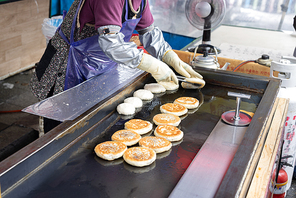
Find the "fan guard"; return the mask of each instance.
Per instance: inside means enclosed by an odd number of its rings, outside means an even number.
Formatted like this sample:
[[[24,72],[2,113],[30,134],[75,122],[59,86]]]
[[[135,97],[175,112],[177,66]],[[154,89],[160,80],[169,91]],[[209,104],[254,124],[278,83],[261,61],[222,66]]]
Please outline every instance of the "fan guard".
[[[186,0],[185,7],[185,13],[188,20],[193,26],[200,30],[209,30],[216,27],[223,21],[225,14],[226,7],[225,0]],[[207,17],[203,17],[198,15],[196,11],[199,4],[205,2],[206,2],[211,6],[212,10],[211,16]],[[205,24],[208,19],[211,25],[209,27],[205,27]]]

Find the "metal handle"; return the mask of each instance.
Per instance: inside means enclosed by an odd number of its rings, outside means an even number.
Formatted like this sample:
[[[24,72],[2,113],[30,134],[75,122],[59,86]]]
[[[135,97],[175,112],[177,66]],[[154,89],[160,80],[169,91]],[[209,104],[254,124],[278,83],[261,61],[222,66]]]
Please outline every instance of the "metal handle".
[[[228,92],[228,96],[231,96],[236,97],[236,109],[235,114],[234,118],[233,116],[234,120],[238,121],[240,118],[239,114],[240,110],[240,106],[241,98],[243,98],[250,99],[251,95],[238,93],[232,92]]]

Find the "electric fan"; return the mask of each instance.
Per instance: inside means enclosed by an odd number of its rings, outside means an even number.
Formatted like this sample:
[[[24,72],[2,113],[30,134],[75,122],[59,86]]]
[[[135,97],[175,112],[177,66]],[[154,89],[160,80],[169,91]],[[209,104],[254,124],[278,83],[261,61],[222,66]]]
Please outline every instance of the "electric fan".
[[[217,55],[220,51],[219,49],[211,45],[210,46],[211,38],[211,30],[219,25],[223,21],[225,14],[226,9],[226,5],[225,0],[186,0],[185,7],[185,13],[188,20],[191,24],[198,29],[203,31],[202,44],[195,48],[194,53],[194,58],[191,62],[193,66],[198,66],[216,69],[220,67],[217,60]],[[196,53],[204,54],[201,56],[195,57]],[[216,55],[216,58],[209,56],[210,55]]]

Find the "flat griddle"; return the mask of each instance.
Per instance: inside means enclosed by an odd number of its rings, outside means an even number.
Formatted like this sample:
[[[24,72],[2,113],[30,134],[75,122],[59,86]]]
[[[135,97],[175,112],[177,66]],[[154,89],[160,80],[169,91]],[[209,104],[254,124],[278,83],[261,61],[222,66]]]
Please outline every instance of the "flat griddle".
[[[115,110],[117,105],[136,90],[142,88],[145,83],[154,82],[153,78],[146,74],[139,77],[135,82],[119,92],[73,121],[68,121],[62,124],[39,140],[4,162],[3,166],[8,166],[9,162],[21,155],[27,155],[21,162],[15,165],[10,164],[11,168],[2,173],[0,182],[4,192],[3,197],[88,197],[168,197],[220,119],[222,113],[236,108],[235,98],[227,96],[227,92],[237,92],[251,95],[251,100],[242,100],[241,109],[268,116],[268,110],[260,110],[266,107],[270,108],[274,101],[280,82],[274,79],[258,77],[242,74],[235,74],[223,71],[215,71],[204,69],[200,71],[207,83],[202,90],[187,90],[180,88],[176,91],[168,92],[164,94],[156,94],[153,100],[145,102],[143,107],[132,117],[121,116]],[[103,160],[96,156],[93,150],[96,145],[102,142],[110,140],[113,133],[124,128],[124,123],[132,118],[143,119],[152,122],[153,116],[160,113],[160,105],[171,102],[182,96],[196,97],[202,104],[194,111],[184,116],[179,127],[184,133],[184,137],[181,141],[173,143],[172,149],[164,153],[158,154],[155,162],[147,167],[137,168],[128,164],[121,159],[110,161]],[[259,131],[265,122],[255,123]],[[154,135],[152,131],[145,135]],[[254,132],[254,142],[257,137]]]

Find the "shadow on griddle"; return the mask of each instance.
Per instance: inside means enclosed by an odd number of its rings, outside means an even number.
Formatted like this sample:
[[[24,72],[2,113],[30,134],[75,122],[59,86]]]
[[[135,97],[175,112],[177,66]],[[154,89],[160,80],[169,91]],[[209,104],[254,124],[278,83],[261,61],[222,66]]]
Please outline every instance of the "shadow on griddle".
[[[157,159],[161,159],[166,157],[171,153],[172,149],[171,147],[169,150],[161,153],[157,153],[156,158]]]
[[[183,141],[183,137],[181,140],[172,142],[171,141],[172,145],[172,146],[176,146],[182,143]]]
[[[99,163],[104,166],[113,166],[118,165],[124,162],[124,159],[123,158],[119,158],[111,161],[105,160],[97,156],[95,156],[94,159]]]
[[[166,92],[161,92],[163,93],[153,93],[155,97],[160,97],[166,94]]]
[[[188,115],[188,113],[185,114],[181,116],[178,117],[182,120],[184,120]]]
[[[164,93],[169,94],[173,94],[177,92],[179,90],[177,89],[175,90],[168,90]]]
[[[129,171],[134,173],[138,173],[139,174],[148,172],[152,170],[156,167],[156,162],[154,162],[148,166],[141,167],[137,167],[127,164],[129,163],[124,162],[123,165],[124,163],[124,168]]]
[[[150,136],[153,132],[154,130],[153,129],[148,132],[149,133],[141,134],[141,136],[142,138],[148,136]]]
[[[188,109],[188,114],[192,114],[196,112],[196,111],[200,108],[199,107],[192,109]]]
[[[143,104],[143,106],[153,101],[153,99],[149,100],[142,100]]]
[[[142,107],[138,107],[140,108],[135,108],[135,114],[141,111],[142,109]]]
[[[129,120],[134,118],[135,114],[131,115],[125,115],[119,114],[120,118],[123,120]]]

